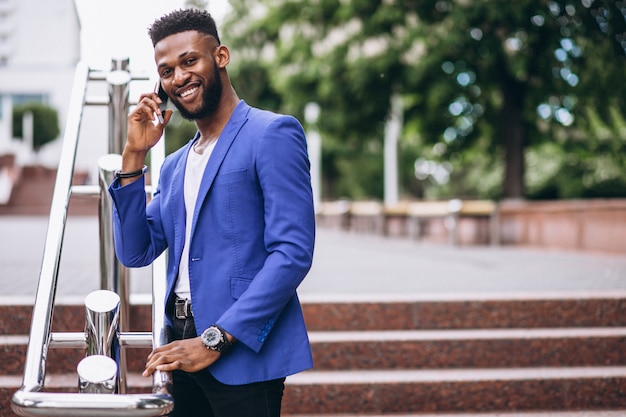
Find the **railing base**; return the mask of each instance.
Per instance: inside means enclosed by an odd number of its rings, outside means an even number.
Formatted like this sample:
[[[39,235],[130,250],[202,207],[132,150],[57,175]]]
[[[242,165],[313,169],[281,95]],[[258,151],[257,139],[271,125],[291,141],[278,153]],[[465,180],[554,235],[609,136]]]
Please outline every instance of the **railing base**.
[[[12,399],[12,409],[18,415],[28,417],[82,417],[86,416],[95,417],[125,417],[131,415],[135,417],[144,417],[163,416],[169,414],[173,409],[173,398],[168,394],[127,394],[123,395],[103,394],[71,393],[29,392],[20,390],[15,393]]]

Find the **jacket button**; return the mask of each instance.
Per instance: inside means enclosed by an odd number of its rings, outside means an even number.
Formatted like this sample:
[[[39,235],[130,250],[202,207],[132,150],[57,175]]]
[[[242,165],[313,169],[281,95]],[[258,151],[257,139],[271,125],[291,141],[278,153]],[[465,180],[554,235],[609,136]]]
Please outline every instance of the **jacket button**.
[[[265,339],[265,337],[264,336],[260,336],[259,335],[258,340],[260,343],[264,343]]]

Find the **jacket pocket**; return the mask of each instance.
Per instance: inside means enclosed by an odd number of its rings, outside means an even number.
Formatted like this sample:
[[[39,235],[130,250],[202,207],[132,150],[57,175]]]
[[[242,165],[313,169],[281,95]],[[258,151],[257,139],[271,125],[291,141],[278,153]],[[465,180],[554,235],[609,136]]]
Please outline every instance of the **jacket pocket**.
[[[252,281],[252,279],[240,277],[231,277],[231,295],[234,299],[238,299],[247,289]]]
[[[247,169],[238,170],[229,172],[218,172],[215,178],[214,183],[216,185],[230,184],[238,182],[243,181],[247,178]]]

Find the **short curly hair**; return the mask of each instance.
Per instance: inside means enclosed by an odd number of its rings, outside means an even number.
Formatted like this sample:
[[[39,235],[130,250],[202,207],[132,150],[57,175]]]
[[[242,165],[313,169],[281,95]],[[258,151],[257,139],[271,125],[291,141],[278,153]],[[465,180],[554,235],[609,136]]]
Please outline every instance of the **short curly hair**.
[[[208,11],[191,8],[189,9],[182,9],[176,10],[155,20],[152,25],[148,28],[148,33],[154,46],[160,41],[166,37],[175,34],[186,31],[193,30],[213,36],[220,45],[220,41],[215,21]]]

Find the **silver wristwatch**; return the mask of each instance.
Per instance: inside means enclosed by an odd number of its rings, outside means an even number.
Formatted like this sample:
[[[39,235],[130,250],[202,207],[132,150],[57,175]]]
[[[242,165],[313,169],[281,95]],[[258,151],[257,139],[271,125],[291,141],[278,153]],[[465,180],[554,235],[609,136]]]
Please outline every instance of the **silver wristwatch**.
[[[223,329],[216,325],[211,325],[202,333],[201,338],[202,342],[206,348],[220,353],[225,353],[233,344],[227,340],[226,334]]]

